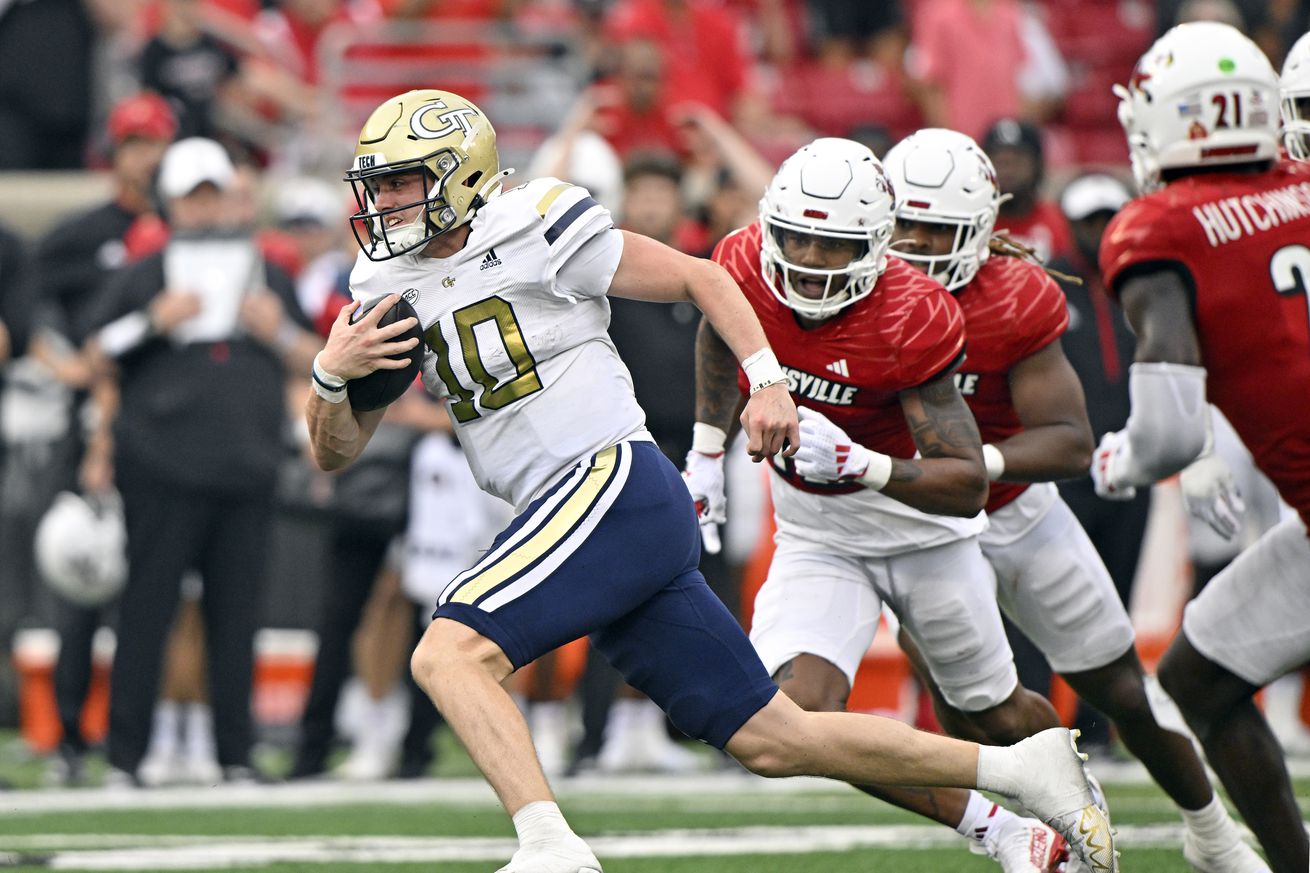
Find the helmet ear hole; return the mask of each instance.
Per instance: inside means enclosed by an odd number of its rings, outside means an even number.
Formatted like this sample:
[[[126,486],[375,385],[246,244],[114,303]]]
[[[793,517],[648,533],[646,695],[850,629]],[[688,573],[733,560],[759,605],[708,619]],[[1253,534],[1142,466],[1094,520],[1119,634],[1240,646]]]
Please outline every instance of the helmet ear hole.
[[[483,176],[483,172],[478,170],[468,176],[463,182],[463,186],[470,189],[475,189]]]

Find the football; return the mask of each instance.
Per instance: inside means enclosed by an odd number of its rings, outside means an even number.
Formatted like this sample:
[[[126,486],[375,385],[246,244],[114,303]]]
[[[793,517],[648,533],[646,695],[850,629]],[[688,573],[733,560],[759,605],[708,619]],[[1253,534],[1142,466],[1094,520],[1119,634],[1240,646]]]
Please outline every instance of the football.
[[[409,351],[391,356],[395,360],[408,360],[408,366],[398,369],[379,369],[368,375],[347,381],[348,398],[353,409],[364,411],[377,410],[391,403],[401,396],[413,382],[420,369],[423,351],[422,326],[417,321],[417,313],[411,303],[401,297],[390,310],[381,316],[377,326],[383,327],[408,317],[415,317],[416,323],[411,329],[395,337],[390,341],[399,342],[412,337],[418,339],[418,344]],[[362,318],[383,300],[385,295],[365,302],[352,316],[352,324]]]

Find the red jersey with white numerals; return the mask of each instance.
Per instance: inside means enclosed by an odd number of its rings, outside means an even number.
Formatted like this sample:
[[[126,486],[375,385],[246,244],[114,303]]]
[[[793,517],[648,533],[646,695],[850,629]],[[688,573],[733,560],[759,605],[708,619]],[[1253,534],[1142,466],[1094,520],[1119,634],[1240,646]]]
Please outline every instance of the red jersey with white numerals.
[[[947,375],[964,359],[964,321],[959,305],[940,284],[893,256],[872,293],[817,327],[803,328],[793,311],[776,297],[760,272],[761,228],[757,223],[726,236],[715,249],[713,259],[728,269],[753,307],[788,378],[790,390],[797,405],[816,409],[840,427],[855,441],[871,449],[898,458],[913,458],[916,448],[899,401],[899,393]],[[814,483],[780,469],[790,483],[805,490],[828,493],[862,490],[859,485]],[[739,386],[744,394],[749,390],[744,372],[738,371]]]
[[[1306,299],[1310,291],[1310,168],[1282,161],[1270,171],[1258,174],[1227,173],[1189,176],[1128,204],[1107,227],[1100,254],[1101,266],[1112,294],[1134,269],[1166,261],[1182,265],[1190,275],[1194,294],[1193,318],[1207,375],[1207,395],[1232,423],[1261,470],[1272,480],[1282,496],[1310,524],[1310,323]]]
[[[1010,394],[1009,372],[1016,364],[1060,338],[1069,323],[1064,294],[1040,265],[1018,257],[990,257],[971,281],[955,293],[963,312],[968,336],[968,356],[954,379],[976,420],[984,443],[997,443],[1023,430]],[[1030,486],[1026,483],[992,482],[986,511],[992,513],[1014,500]]]

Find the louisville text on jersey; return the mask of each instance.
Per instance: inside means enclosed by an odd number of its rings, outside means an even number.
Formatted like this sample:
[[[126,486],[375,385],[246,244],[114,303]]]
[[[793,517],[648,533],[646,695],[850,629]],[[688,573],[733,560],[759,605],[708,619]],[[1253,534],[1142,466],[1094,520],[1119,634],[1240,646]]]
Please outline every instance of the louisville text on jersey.
[[[846,406],[853,405],[859,389],[857,386],[840,383],[784,365],[783,369],[788,379],[790,392],[800,397],[833,405]]]
[[[1193,207],[1191,212],[1203,229],[1211,246],[1215,247],[1280,226],[1286,222],[1310,216],[1310,182],[1301,182],[1273,190],[1215,200]]]

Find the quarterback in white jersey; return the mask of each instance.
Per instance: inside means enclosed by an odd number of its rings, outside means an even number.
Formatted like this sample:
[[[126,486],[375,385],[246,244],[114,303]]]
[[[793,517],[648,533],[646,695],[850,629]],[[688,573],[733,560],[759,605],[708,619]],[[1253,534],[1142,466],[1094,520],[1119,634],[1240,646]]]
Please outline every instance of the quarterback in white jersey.
[[[410,298],[425,329],[423,383],[435,396],[448,398],[452,419],[477,483],[521,510],[579,460],[627,438],[647,439],[644,414],[633,396],[631,378],[608,335],[609,307],[605,297],[623,249],[622,237],[612,230],[611,214],[580,188],[546,177],[490,198],[470,222],[469,243],[448,258],[434,259],[415,252],[375,263],[361,252],[349,282],[358,301],[397,291]],[[514,415],[490,414],[514,403]],[[585,410],[588,427],[579,427],[579,410]]]
[[[742,363],[752,395],[741,418],[757,461],[799,444],[798,424],[783,374],[750,307],[725,270],[619,229],[584,190],[548,179],[503,193],[494,131],[482,111],[456,93],[409,91],[383,103],[364,124],[348,178],[357,194],[356,231],[365,259],[352,278],[356,295],[394,294],[353,324],[357,303],[344,308],[315,364],[306,414],[315,458],[324,469],[340,469],[357,458],[383,413],[354,411],[346,401],[346,381],[407,363],[388,356],[412,350],[417,341],[395,339],[415,325],[408,317],[380,329],[377,322],[401,294],[411,298],[424,330],[424,382],[444,398],[481,486],[515,503],[517,515],[478,562],[446,584],[411,664],[415,677],[455,730],[513,818],[521,846],[501,873],[601,873],[601,864],[561,816],[534,752],[526,723],[500,683],[509,673],[584,633],[635,687],[658,703],[685,733],[726,750],[753,771],[769,775],[820,774],[857,782],[984,787],[1015,796],[1075,841],[1075,850],[1112,860],[1108,822],[1099,814],[1069,732],[1056,728],[1009,748],[991,748],[926,734],[878,717],[805,713],[778,691],[742,631],[700,576],[696,512],[682,479],[649,438],[626,371],[607,337],[607,293],[654,301],[692,300]]]

